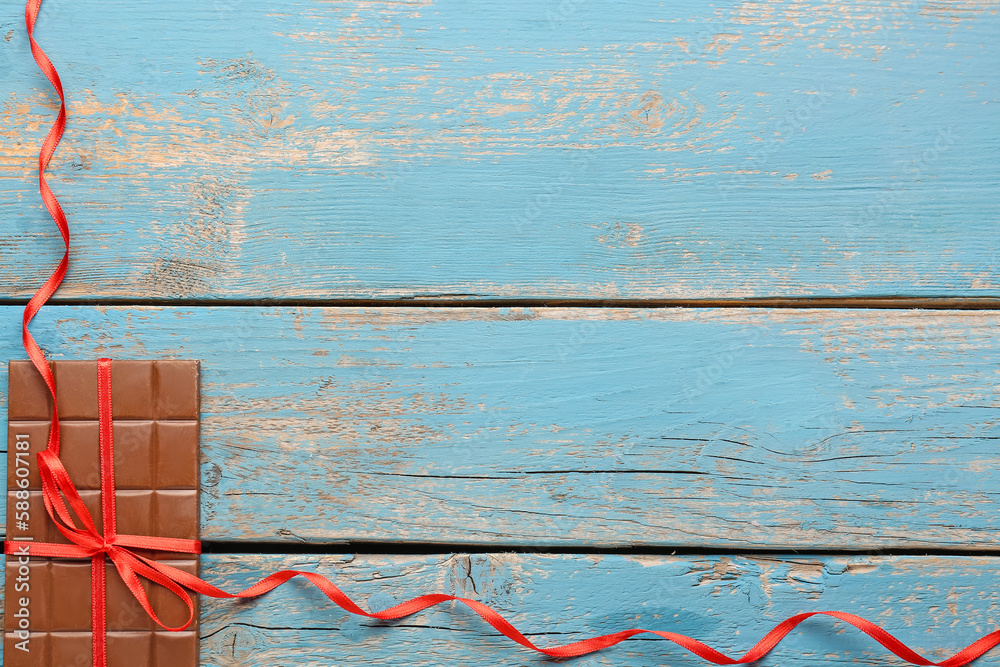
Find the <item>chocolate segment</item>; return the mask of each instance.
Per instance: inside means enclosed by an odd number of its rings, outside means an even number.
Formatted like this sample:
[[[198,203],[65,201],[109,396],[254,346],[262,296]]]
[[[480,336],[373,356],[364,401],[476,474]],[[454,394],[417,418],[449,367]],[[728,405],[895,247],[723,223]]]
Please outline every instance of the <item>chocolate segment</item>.
[[[199,366],[197,361],[112,361],[112,412],[114,417],[115,479],[118,533],[195,539],[199,538],[198,503]],[[13,667],[88,667],[92,665],[91,609],[91,561],[7,555],[6,567],[4,664]],[[52,523],[44,507],[36,455],[47,447],[52,403],[42,378],[29,360],[9,362],[7,534],[9,541],[69,543]],[[61,429],[61,459],[97,525],[102,530],[98,414],[97,363],[88,361],[54,361],[52,365],[58,399]],[[195,667],[198,663],[198,618],[185,632],[168,632],[157,626],[136,601],[109,560],[106,564],[108,665],[126,667]],[[165,624],[175,626],[185,623],[189,611],[183,603],[163,587],[142,582],[157,613]],[[196,555],[139,551],[144,555],[197,575],[199,562]]]

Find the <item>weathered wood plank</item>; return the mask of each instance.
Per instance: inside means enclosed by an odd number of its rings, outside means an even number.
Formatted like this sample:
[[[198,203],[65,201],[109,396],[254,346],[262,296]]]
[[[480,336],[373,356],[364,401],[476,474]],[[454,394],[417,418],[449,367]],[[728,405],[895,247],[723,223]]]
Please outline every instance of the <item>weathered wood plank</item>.
[[[56,358],[196,357],[203,362],[203,537],[210,540],[372,541],[515,545],[660,545],[823,548],[938,547],[995,550],[1000,542],[1000,458],[996,409],[1000,403],[1000,336],[996,312],[678,309],[555,309],[93,308],[45,308],[33,330]],[[23,357],[18,345],[19,308],[0,308],[0,358]]]
[[[857,613],[874,620],[927,656],[940,660],[1000,625],[997,593],[992,584],[1000,574],[1000,559],[951,557],[772,558],[481,554],[440,556],[263,556],[242,554],[203,556],[204,577],[215,584],[238,589],[275,570],[288,568],[318,571],[330,577],[361,603],[377,610],[424,592],[445,592],[479,600],[497,609],[537,643],[550,645],[631,627],[668,630],[690,635],[737,656],[785,617],[805,611],[837,609]],[[202,664],[208,667],[291,667],[295,665],[537,665],[546,663],[505,639],[463,607],[446,605],[393,624],[361,620],[337,609],[311,587],[292,584],[247,605],[202,599]],[[871,638],[832,619],[813,619],[788,638],[766,664],[848,666],[897,664]],[[570,664],[588,667],[602,665],[705,664],[663,640],[636,640]],[[976,666],[1000,665],[996,650],[978,661]]]
[[[999,21],[995,2],[873,0],[739,3],[579,0],[466,2],[307,2],[303,0],[133,2],[45,0],[38,37],[60,67],[70,96],[71,128],[53,167],[54,183],[73,219],[79,260],[62,298],[346,298],[427,296],[680,298],[816,295],[997,295],[1000,238],[996,150]],[[41,281],[44,265],[25,267],[22,257],[55,259],[56,235],[43,220],[31,171],[37,147],[53,115],[51,95],[28,55],[18,3],[0,7],[0,66],[6,86],[0,149],[0,280],[6,294],[25,296]]]

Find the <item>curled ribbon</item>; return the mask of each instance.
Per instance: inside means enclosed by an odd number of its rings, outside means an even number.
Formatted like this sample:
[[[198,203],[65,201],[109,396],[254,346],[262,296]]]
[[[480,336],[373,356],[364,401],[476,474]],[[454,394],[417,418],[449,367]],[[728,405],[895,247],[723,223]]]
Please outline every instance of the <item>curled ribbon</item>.
[[[93,666],[107,666],[105,564],[109,558],[137,600],[159,626],[176,632],[187,628],[193,620],[194,606],[189,591],[217,598],[253,598],[264,594],[299,576],[308,580],[345,611],[372,619],[391,620],[406,617],[441,603],[453,601],[465,604],[496,630],[519,645],[553,658],[570,658],[605,649],[642,633],[652,634],[672,642],[711,663],[719,665],[747,664],[762,659],[805,619],[819,615],[832,617],[858,628],[902,660],[925,667],[963,667],[1000,644],[1000,630],[989,633],[942,662],[929,662],[881,627],[857,615],[834,611],[809,612],[790,617],[775,627],[740,658],[732,658],[692,638],[677,633],[639,629],[629,629],[550,648],[538,647],[494,610],[476,600],[441,594],[422,595],[380,612],[364,611],[327,578],[316,573],[291,570],[278,571],[239,593],[228,593],[189,573],[139,555],[134,548],[183,553],[199,553],[199,541],[146,536],[119,535],[116,530],[110,360],[101,358],[98,363],[102,522],[103,534],[96,525],[59,458],[60,432],[54,378],[46,358],[28,330],[28,324],[63,282],[69,263],[69,231],[66,217],[43,174],[61,139],[66,125],[66,107],[62,85],[55,68],[32,36],[42,0],[27,0],[25,14],[28,38],[34,58],[61,100],[58,115],[43,144],[37,161],[41,198],[63,237],[65,252],[56,269],[29,301],[24,312],[22,331],[25,350],[44,380],[54,401],[47,449],[38,454],[45,509],[69,544],[6,541],[4,553],[44,557],[92,559]],[[190,615],[184,626],[168,627],[157,617],[140,582],[140,576],[165,587],[186,602]]]

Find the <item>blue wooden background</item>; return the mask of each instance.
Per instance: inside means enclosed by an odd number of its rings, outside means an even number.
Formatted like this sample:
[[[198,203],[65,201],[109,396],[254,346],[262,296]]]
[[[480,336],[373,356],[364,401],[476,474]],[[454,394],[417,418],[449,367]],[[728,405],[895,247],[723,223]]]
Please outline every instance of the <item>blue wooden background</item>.
[[[998,328],[1000,6],[992,0],[684,2],[587,0],[411,1],[310,0],[45,0],[36,33],[67,86],[71,124],[49,173],[73,228],[73,264],[67,282],[33,328],[52,358],[197,358],[203,367],[202,533],[210,549],[203,572],[212,583],[238,587],[279,567],[317,568],[374,609],[423,592],[453,592],[492,604],[543,645],[633,626],[680,631],[738,655],[786,615],[825,608],[863,613],[937,660],[1000,625],[1000,450],[1000,334]],[[292,585],[251,604],[203,601],[203,665],[537,665],[546,662],[508,643],[462,607],[444,607],[395,624],[359,622],[303,586]],[[22,358],[18,329],[22,305],[58,259],[59,240],[40,205],[32,169],[56,101],[28,54],[19,2],[0,7],[0,357]],[[807,622],[765,665],[895,665],[871,639],[828,619]],[[573,665],[700,665],[665,642],[636,640]]]

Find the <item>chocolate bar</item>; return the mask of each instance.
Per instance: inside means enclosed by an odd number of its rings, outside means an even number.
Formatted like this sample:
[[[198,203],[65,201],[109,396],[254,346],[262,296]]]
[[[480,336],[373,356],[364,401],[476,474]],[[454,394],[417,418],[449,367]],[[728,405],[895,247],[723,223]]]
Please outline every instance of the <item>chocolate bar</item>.
[[[117,530],[119,534],[197,539],[199,534],[198,506],[199,368],[197,361],[157,361],[113,361],[111,366]],[[92,635],[91,560],[8,555],[6,563],[4,664],[13,667],[87,667],[92,665]],[[44,508],[36,454],[46,448],[53,402],[41,377],[30,361],[9,362],[7,540],[69,544],[53,523]],[[61,460],[102,533],[101,516],[97,362],[86,361],[52,361],[61,427]],[[109,560],[106,564],[107,596],[107,650],[109,667],[195,667],[198,663],[198,619],[183,632],[170,632],[157,626],[135,599]],[[168,626],[182,626],[189,616],[187,606],[165,588],[142,581],[159,618]],[[136,551],[142,555],[198,575],[199,562],[196,555]]]

